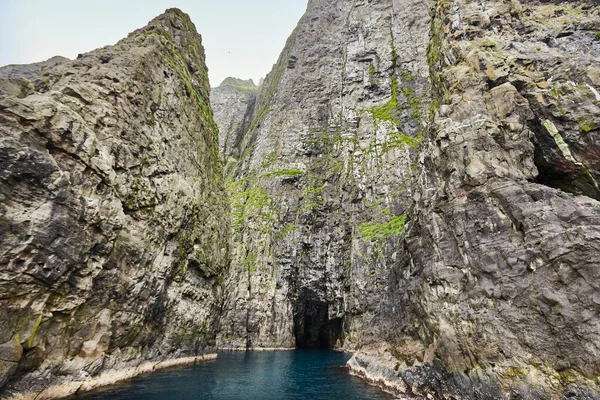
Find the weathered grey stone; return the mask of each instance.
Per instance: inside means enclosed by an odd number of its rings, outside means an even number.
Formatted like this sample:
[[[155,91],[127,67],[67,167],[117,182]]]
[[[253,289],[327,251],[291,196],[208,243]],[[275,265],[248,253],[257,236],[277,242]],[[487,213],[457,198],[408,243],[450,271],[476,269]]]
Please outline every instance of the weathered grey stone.
[[[433,7],[428,59],[436,99],[419,165],[419,177],[413,188],[414,207],[398,261],[389,278],[389,291],[374,324],[349,366],[359,374],[382,381],[401,392],[428,393],[432,398],[499,399],[599,398],[600,353],[597,304],[600,239],[600,204],[598,200],[597,127],[600,110],[589,71],[600,65],[599,48],[593,32],[578,29],[598,21],[599,5],[576,2],[547,4],[536,2],[473,2],[458,0],[438,3]],[[572,28],[573,35],[560,33]]]
[[[389,269],[394,262],[410,194],[411,168],[422,131],[420,122],[428,111],[419,105],[427,95],[427,66],[425,55],[429,22],[428,7],[420,2],[377,1],[319,1],[310,2],[306,13],[289,39],[276,65],[261,86],[251,123],[238,146],[240,158],[236,166],[229,169],[227,179],[232,203],[233,233],[231,267],[226,286],[226,299],[219,338],[220,346],[237,348],[319,346],[352,349],[377,309]],[[415,46],[407,32],[418,37],[421,46]]]
[[[64,390],[46,392],[42,397],[55,397],[77,389],[91,376],[140,366],[180,357],[198,356],[214,350],[221,274],[227,264],[229,220],[217,143],[217,131],[209,104],[209,88],[201,40],[188,16],[173,8],[115,45],[84,54],[73,61],[64,60],[26,67],[2,68],[0,82],[21,80],[29,90],[18,93],[0,83],[0,344],[0,397],[5,398],[16,392],[34,395],[53,385],[63,385]]]
[[[186,15],[173,10],[116,45],[83,55],[76,61],[57,60],[26,68],[0,69],[0,295],[0,387],[16,376],[4,392],[32,390],[37,393],[50,384],[76,382],[60,395],[77,390],[83,381],[108,381],[101,373],[137,366],[133,373],[151,370],[157,361],[201,354],[217,344],[236,349],[328,346],[357,352],[348,365],[358,375],[399,392],[439,399],[600,399],[600,275],[600,161],[597,136],[600,125],[600,9],[598,1],[521,1],[313,0],[274,67],[258,90],[250,82],[228,78],[211,97],[220,129],[219,142],[208,104],[208,86],[199,39]],[[233,222],[229,227],[217,150],[228,164],[225,174]]]
[[[240,156],[239,152],[239,146],[245,132],[249,129],[258,91],[258,89],[252,80],[243,80],[229,77],[224,80],[221,85],[211,90],[211,105],[214,111],[214,119],[219,128],[219,149],[226,163],[233,165]]]

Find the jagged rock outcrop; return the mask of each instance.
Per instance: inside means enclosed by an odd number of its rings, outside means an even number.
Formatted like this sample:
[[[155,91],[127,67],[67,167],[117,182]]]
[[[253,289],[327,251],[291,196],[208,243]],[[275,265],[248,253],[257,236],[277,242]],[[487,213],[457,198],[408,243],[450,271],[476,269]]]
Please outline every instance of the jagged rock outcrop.
[[[24,398],[55,397],[175,363],[174,359],[185,357],[188,362],[214,350],[219,291],[228,251],[229,218],[217,142],[217,131],[209,104],[209,87],[201,40],[188,16],[173,8],[118,43],[80,56],[76,60],[56,59],[35,66],[0,68],[0,298],[0,395],[3,399],[19,392]]]
[[[0,69],[0,323],[0,394],[39,393],[50,385],[62,385],[44,394],[51,397],[171,363],[174,358],[204,355],[217,343],[224,348],[332,347],[358,351],[349,364],[354,373],[401,392],[423,394],[436,399],[600,399],[600,355],[600,186],[600,6],[597,1],[469,0],[312,0],[274,67],[258,90],[251,82],[228,78],[212,95],[220,136],[208,105],[209,91],[200,39],[187,16],[173,9],[116,45],[83,55],[77,60],[54,59],[33,66]],[[230,227],[218,149],[228,164],[225,172],[232,222]]]
[[[399,1],[334,1],[316,0],[309,3],[307,12],[290,38],[276,65],[261,86],[251,124],[238,145],[240,160],[226,177],[232,203],[233,251],[231,267],[226,284],[227,293],[218,341],[222,347],[244,348],[321,347],[352,348],[376,310],[387,283],[388,268],[398,256],[399,238],[408,208],[415,153],[422,132],[423,108],[419,105],[426,96],[428,69],[425,59],[428,27],[428,10],[413,7],[419,14],[410,14]],[[407,28],[415,23],[420,29],[419,46],[406,35]]]
[[[219,150],[225,162],[232,166],[236,163],[240,156],[239,151],[239,147],[244,134],[249,128],[255,105],[258,92],[258,88],[251,79],[245,80],[229,77],[224,80],[218,87],[211,89],[211,105],[214,112],[214,119],[219,129]]]
[[[360,351],[349,364],[357,373],[401,391],[429,393],[430,398],[475,399],[600,399],[600,264],[600,205],[598,201],[600,104],[600,10],[598,2],[477,1],[453,0],[434,4],[428,52],[435,101],[418,168],[419,176],[413,190],[414,205],[398,260],[389,279],[389,291],[372,330],[364,336]]]

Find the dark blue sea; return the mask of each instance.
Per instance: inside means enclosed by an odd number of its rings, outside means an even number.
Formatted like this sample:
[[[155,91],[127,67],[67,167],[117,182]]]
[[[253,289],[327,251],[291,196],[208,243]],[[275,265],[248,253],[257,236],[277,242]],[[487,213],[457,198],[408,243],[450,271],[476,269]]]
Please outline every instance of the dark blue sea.
[[[350,376],[344,365],[350,359],[348,355],[326,350],[298,350],[275,352],[249,352],[245,353],[227,352],[220,353],[216,361],[198,364],[184,368],[162,371],[136,378],[100,391],[73,396],[72,400],[203,400],[263,400],[296,399],[329,400],[390,399],[394,397],[364,383],[360,379]]]

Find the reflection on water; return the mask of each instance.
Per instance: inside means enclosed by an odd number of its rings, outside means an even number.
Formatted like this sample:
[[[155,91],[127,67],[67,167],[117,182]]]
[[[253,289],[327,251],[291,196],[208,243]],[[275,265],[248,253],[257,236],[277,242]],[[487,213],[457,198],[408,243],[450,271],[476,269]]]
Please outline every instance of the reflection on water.
[[[217,361],[199,364],[180,369],[158,372],[131,380],[119,385],[97,392],[73,396],[70,400],[160,400],[234,400],[259,399],[263,400],[280,399],[338,399],[347,400],[370,399],[392,399],[393,397],[377,389],[366,385],[360,380],[349,375],[344,365],[350,356],[328,350],[298,350],[277,352],[220,353]]]

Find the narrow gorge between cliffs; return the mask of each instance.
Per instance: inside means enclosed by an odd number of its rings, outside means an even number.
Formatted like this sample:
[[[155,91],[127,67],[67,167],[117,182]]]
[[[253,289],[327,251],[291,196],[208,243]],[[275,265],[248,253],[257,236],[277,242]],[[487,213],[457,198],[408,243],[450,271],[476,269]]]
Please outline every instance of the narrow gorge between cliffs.
[[[0,67],[0,399],[212,398],[216,399],[287,398],[506,400],[600,399],[600,2],[596,0],[311,0],[268,76],[259,84],[232,76],[211,89],[202,39],[188,14],[172,8],[117,43],[69,59],[60,57],[29,65]]]

